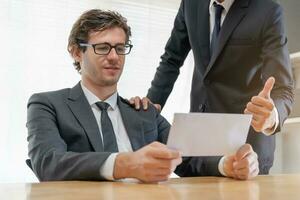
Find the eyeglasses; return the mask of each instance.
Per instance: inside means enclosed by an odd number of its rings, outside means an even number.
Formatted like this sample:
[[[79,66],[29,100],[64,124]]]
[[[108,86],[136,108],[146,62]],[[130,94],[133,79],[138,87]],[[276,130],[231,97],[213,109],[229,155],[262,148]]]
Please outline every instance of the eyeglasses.
[[[112,48],[114,48],[117,54],[120,55],[125,55],[129,54],[133,45],[129,44],[117,44],[113,46],[111,44],[107,43],[90,44],[84,43],[80,43],[78,44],[82,47],[93,47],[94,51],[95,54],[100,55],[108,55],[110,52]]]

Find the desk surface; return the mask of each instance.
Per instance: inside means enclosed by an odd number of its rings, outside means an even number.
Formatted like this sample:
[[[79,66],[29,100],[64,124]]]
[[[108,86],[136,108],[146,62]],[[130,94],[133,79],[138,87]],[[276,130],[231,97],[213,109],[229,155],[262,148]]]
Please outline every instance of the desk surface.
[[[178,199],[203,199],[208,200],[212,199],[219,200],[233,200],[237,199],[242,200],[281,200],[285,199],[292,200],[300,200],[300,174],[295,174],[291,175],[259,176],[252,180],[244,181],[238,181],[227,178],[207,177],[169,179],[169,181],[157,184],[142,184],[131,182],[54,182],[14,184],[0,184],[0,199],[19,199],[34,200],[38,199],[51,200],[58,200],[62,199],[66,200],[87,199],[103,199],[107,200],[114,199],[127,199],[142,200],[155,199],[159,200]]]

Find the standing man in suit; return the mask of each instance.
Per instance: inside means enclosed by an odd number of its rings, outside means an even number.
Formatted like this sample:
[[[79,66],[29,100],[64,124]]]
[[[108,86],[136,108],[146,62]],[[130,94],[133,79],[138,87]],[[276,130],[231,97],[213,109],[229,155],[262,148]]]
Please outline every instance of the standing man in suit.
[[[169,176],[182,161],[178,151],[168,149],[164,143],[166,143],[170,127],[169,123],[163,118],[152,105],[147,111],[142,110],[138,111],[131,107],[128,102],[118,95],[117,84],[122,72],[125,60],[125,55],[129,54],[132,47],[130,40],[131,32],[126,19],[116,12],[98,10],[86,11],[74,24],[69,37],[68,50],[74,60],[74,64],[81,76],[81,80],[75,87],[49,92],[34,94],[28,101],[28,116],[27,123],[29,144],[28,149],[33,170],[41,181],[64,180],[115,180],[125,178],[136,178],[144,182],[155,182],[167,180]],[[258,174],[258,165],[257,156],[250,145],[244,145],[226,162],[219,164],[220,158],[212,159],[192,159],[192,162],[186,162],[175,172],[186,176],[215,175],[221,175],[220,170],[225,171],[228,176],[238,179],[246,179],[254,177]]]
[[[145,110],[149,101],[153,102],[158,108],[163,107],[179,74],[179,71],[191,48],[193,52],[195,66],[192,81],[192,87],[190,97],[190,112],[232,113],[245,113],[252,114],[253,118],[251,123],[252,127],[249,132],[247,142],[251,144],[258,155],[261,174],[267,174],[273,163],[275,146],[275,138],[274,133],[280,131],[283,124],[290,112],[293,101],[293,81],[287,46],[287,40],[283,24],[282,9],[278,4],[270,0],[182,0],[171,35],[166,45],[164,53],[161,57],[161,61],[151,85],[146,98],[141,99]],[[138,97],[131,99],[131,104],[135,103],[138,109],[140,103]]]

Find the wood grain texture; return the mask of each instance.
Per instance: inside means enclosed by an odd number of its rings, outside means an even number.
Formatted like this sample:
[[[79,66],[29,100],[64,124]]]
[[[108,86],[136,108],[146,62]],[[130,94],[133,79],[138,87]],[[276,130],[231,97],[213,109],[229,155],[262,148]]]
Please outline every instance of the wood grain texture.
[[[58,200],[62,199],[67,200],[87,199],[94,200],[103,199],[107,200],[114,199],[133,199],[137,200],[160,199],[164,200],[175,199],[184,199],[227,200],[233,200],[237,199],[241,200],[265,200],[269,199],[274,200],[280,200],[284,199],[293,200],[300,200],[300,174],[293,174],[291,175],[259,176],[254,179],[246,181],[239,181],[227,178],[213,177],[204,177],[186,178],[170,179],[169,181],[157,184],[143,184],[135,182],[48,182],[38,183],[0,184],[0,195],[1,199],[51,200]]]

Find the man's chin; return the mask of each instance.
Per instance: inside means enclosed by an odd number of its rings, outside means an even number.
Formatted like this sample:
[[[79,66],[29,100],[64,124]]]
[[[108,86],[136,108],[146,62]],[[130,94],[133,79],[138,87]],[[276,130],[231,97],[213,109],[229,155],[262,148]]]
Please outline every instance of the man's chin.
[[[117,84],[119,79],[109,79],[101,81],[103,86],[113,86]]]

